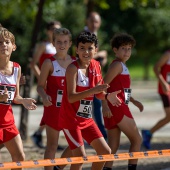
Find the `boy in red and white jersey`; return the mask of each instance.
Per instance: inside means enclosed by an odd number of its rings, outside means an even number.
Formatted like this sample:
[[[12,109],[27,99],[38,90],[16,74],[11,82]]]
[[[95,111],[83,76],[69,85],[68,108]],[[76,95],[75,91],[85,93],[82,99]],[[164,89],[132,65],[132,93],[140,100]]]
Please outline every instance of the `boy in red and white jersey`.
[[[53,30],[56,28],[61,28],[61,23],[58,21],[52,21],[47,23],[45,32],[46,34],[46,39],[43,41],[39,43],[37,43],[33,54],[32,60],[30,64],[31,68],[33,71],[34,75],[35,75],[37,80],[39,79],[40,75],[40,70],[42,65],[44,61],[45,60],[50,58],[56,54],[56,49],[53,45],[52,41]],[[39,126],[38,128],[31,137],[31,138],[35,144],[37,146],[40,148],[45,148],[43,144],[43,142],[42,133],[45,127],[43,126]],[[38,96],[38,101],[40,100]]]
[[[61,129],[59,125],[59,114],[62,103],[63,92],[65,83],[65,75],[66,69],[70,63],[77,59],[76,58],[69,55],[68,51],[72,43],[72,36],[69,30],[65,28],[60,28],[58,29],[54,29],[53,34],[53,44],[57,51],[57,52],[54,56],[49,59],[46,59],[43,64],[41,68],[40,78],[38,82],[37,90],[42,99],[44,107],[44,111],[42,119],[40,125],[42,126],[46,125],[45,126],[47,137],[47,144],[44,156],[45,159],[54,159],[55,155],[58,145],[59,134]],[[63,156],[63,158],[65,154],[65,157],[71,156],[71,152],[68,147],[65,151]],[[47,166],[43,169],[47,170],[51,170],[54,168],[51,166]],[[46,89],[43,88],[46,86]]]
[[[22,161],[25,159],[25,155],[23,149],[22,141],[18,130],[15,124],[14,117],[11,104],[13,102],[17,104],[21,104],[27,109],[31,110],[35,110],[36,109],[35,100],[30,98],[22,98],[19,93],[19,83],[21,75],[21,68],[19,64],[11,61],[11,56],[12,52],[16,50],[15,38],[14,35],[5,28],[1,27],[0,30],[0,113],[1,111],[0,118],[0,145],[4,144],[7,149],[10,153],[12,158],[12,161],[19,162],[17,161]],[[22,169],[18,168],[18,170]]]
[[[63,130],[69,146],[72,151],[72,155],[76,157],[79,156],[86,156],[83,139],[95,149],[98,155],[105,154],[110,154],[111,151],[99,129],[92,117],[92,103],[95,94],[99,99],[103,100],[108,97],[110,102],[117,106],[119,106],[121,102],[117,97],[117,95],[120,91],[112,93],[108,96],[106,95],[105,90],[109,87],[108,84],[103,84],[100,65],[98,61],[94,60],[93,58],[97,51],[97,47],[98,43],[97,37],[93,34],[88,32],[82,32],[77,38],[77,45],[76,52],[79,58],[67,67],[66,73],[66,77],[65,88],[63,96],[63,99],[60,111],[60,119],[59,123]],[[100,162],[98,163],[93,163],[91,170],[101,170],[103,167],[105,162]],[[71,170],[82,170],[82,164],[71,165]]]
[[[131,113],[128,106],[128,103],[131,102],[138,107],[141,112],[143,109],[143,105],[138,101],[132,98],[131,94],[130,79],[130,75],[126,63],[130,59],[132,47],[136,44],[134,38],[130,35],[123,33],[121,33],[114,36],[111,41],[111,46],[114,53],[115,53],[116,59],[114,59],[110,65],[108,70],[104,78],[104,82],[109,84],[110,87],[107,89],[107,93],[110,93],[114,91],[120,90],[122,91],[118,94],[118,98],[122,101],[121,107],[116,107],[112,105],[108,102],[106,100],[102,102],[102,106],[104,118],[105,126],[108,131],[108,143],[112,150],[112,153],[115,154],[118,149],[120,141],[120,136],[122,131],[127,137],[130,141],[131,145],[129,151],[130,152],[136,152],[140,151],[141,143],[142,140],[135,122]],[[137,160],[129,160],[128,170],[136,170],[137,164]],[[113,162],[106,162],[104,170],[111,170]]]
[[[167,50],[156,63],[154,66],[154,72],[158,80],[158,93],[160,96],[164,110],[165,114],[165,116],[158,121],[154,126],[149,129],[144,129],[142,130],[143,142],[143,146],[147,149],[151,149],[151,140],[154,133],[164,126],[170,122],[170,50]]]

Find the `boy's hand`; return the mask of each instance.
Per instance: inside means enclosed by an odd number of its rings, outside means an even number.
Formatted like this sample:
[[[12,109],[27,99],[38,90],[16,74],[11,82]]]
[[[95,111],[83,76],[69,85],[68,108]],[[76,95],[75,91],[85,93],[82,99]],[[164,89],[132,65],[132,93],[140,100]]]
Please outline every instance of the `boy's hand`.
[[[108,94],[107,96],[107,100],[114,106],[119,107],[120,106],[122,102],[117,96],[117,94],[121,92],[121,90],[117,91],[116,91]]]
[[[2,93],[2,98],[4,102],[8,102],[8,99],[9,97],[7,88],[5,88],[3,95]]]
[[[109,86],[108,84],[100,84],[102,85],[98,85],[93,88],[94,93],[92,94],[98,94],[102,92],[106,91],[106,89],[110,87]]]
[[[170,91],[170,88],[168,83],[166,82],[162,84],[162,89],[164,93],[164,94],[169,95]]]
[[[36,102],[34,99],[30,98],[23,98],[23,99],[22,103],[25,108],[29,110],[34,110],[38,107],[33,103],[37,103]]]
[[[46,96],[42,98],[43,104],[43,105],[47,107],[52,105],[52,104],[51,100],[52,102],[51,96],[47,95]]]
[[[108,105],[104,104],[106,105],[102,105],[102,110],[103,116],[109,118],[113,116]]]

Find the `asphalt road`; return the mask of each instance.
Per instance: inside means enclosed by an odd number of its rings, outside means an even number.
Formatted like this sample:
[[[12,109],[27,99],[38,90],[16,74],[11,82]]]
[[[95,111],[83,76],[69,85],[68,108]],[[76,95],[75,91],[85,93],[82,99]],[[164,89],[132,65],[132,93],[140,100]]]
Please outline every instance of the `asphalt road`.
[[[160,119],[165,115],[163,110],[161,101],[157,92],[157,82],[151,81],[147,82],[141,81],[136,81],[132,83],[132,96],[142,102],[144,106],[144,111],[140,112],[137,108],[130,103],[129,106],[131,110],[140,131],[143,129],[147,129],[151,127]],[[139,159],[138,170],[170,170],[170,157],[159,157],[161,158],[143,159]],[[170,127],[170,124],[168,124],[154,134],[152,141],[152,150],[162,150],[170,148],[170,135],[169,131]],[[43,159],[44,150],[36,148],[31,141],[30,137],[25,143],[24,141],[24,150],[26,154],[26,159],[28,160],[39,159]],[[29,136],[31,136],[38,127],[43,111],[43,107],[39,104],[37,110],[29,112],[29,121],[28,130]],[[129,143],[126,137],[122,133],[121,144],[118,153],[124,152],[128,152]],[[118,170],[127,170],[127,161],[115,161],[113,169]],[[19,125],[20,115],[20,106],[15,106],[13,107],[15,118],[16,124]],[[10,160],[9,155],[4,147],[2,150],[2,161],[6,161]],[[64,147],[66,147],[67,144],[64,137],[62,133],[60,139],[58,143]],[[93,155],[95,154],[94,150],[90,147],[86,146],[88,156],[89,155]],[[31,96],[35,98],[36,94],[35,87],[31,91]],[[84,170],[89,170],[91,166],[90,164],[84,164]],[[60,157],[62,151],[56,151],[56,157]],[[44,139],[45,144],[45,132],[43,133]],[[147,150],[142,147],[141,149],[142,151]],[[44,168],[37,168],[38,170],[42,170]],[[31,168],[27,170],[32,170],[36,168]],[[69,166],[65,168],[65,169],[69,169]]]

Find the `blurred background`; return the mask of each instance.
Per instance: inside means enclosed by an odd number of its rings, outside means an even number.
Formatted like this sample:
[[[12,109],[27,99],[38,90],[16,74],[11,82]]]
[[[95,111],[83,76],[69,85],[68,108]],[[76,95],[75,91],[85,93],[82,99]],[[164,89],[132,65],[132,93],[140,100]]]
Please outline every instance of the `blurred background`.
[[[35,96],[35,85],[32,92],[31,87],[36,84],[36,81],[31,76],[32,74],[29,66],[36,43],[44,40],[46,23],[55,20],[61,21],[62,25],[70,30],[73,36],[73,45],[76,37],[84,28],[87,15],[92,11],[97,11],[101,16],[102,22],[101,27],[98,32],[99,43],[101,50],[107,50],[108,54],[108,61],[103,70],[104,75],[114,56],[110,46],[110,40],[115,33],[120,32],[126,32],[134,36],[137,42],[132,54],[131,58],[127,63],[133,82],[132,87],[136,93],[138,99],[142,100],[146,108],[143,114],[138,114],[134,115],[140,129],[145,127],[148,128],[154,124],[162,115],[163,109],[157,91],[157,87],[156,78],[153,71],[153,67],[155,63],[161,56],[163,52],[170,49],[170,0],[0,0],[0,23],[14,34],[16,39],[17,50],[12,55],[12,60],[18,62],[22,67],[22,71],[26,77],[26,85],[22,86],[22,90],[24,97]],[[21,106],[21,109],[17,107],[18,110],[14,111],[21,135],[22,139],[26,141],[28,134],[28,111]],[[169,149],[169,125],[161,131],[159,135],[154,138],[154,145],[153,149]],[[147,163],[147,168],[141,167],[141,170],[146,169],[161,170],[169,168],[169,159],[151,161],[151,167],[149,168]],[[39,106],[40,112],[35,114],[29,114],[32,124],[30,122],[31,133],[39,123],[43,108]],[[30,159],[40,159],[39,153],[36,157],[31,154]],[[128,147],[126,147],[125,143],[122,143],[122,151],[126,151]],[[72,56],[75,54],[74,48],[71,48],[69,52]],[[42,158],[43,150],[40,153]],[[132,108],[131,108],[134,112],[138,112]],[[35,155],[35,149],[32,150]],[[165,167],[162,162],[165,161]],[[37,118],[33,117],[33,115],[37,116]],[[28,149],[30,152],[30,145]],[[3,158],[6,160],[7,156]],[[156,162],[160,164],[159,167]],[[17,114],[21,111],[20,115]],[[127,145],[129,144],[126,140]]]
[[[102,25],[98,32],[100,48],[108,50],[108,63],[103,70],[106,71],[108,65],[113,58],[113,53],[111,50],[109,42],[114,33],[119,32],[126,32],[133,35],[137,42],[131,58],[127,63],[131,73],[132,79],[142,79],[146,80],[155,79],[152,67],[155,62],[165,50],[169,49],[170,41],[170,1],[158,0],[14,0],[0,0],[0,23],[14,33],[16,39],[17,49],[15,53],[13,53],[12,59],[20,63],[23,71],[25,73],[33,50],[36,42],[40,41],[44,38],[45,34],[44,32],[46,23],[53,20],[59,20],[62,24],[62,26],[67,28],[73,33],[73,40],[79,32],[83,30],[86,17],[90,11],[96,11],[100,13],[102,20]],[[74,53],[73,48],[70,53]]]

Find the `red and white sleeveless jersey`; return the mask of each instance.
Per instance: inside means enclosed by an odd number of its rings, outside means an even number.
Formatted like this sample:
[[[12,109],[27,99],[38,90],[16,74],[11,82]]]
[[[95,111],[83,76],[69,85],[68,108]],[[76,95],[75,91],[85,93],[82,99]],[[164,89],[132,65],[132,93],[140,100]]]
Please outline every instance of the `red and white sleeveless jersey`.
[[[53,72],[52,74],[48,76],[47,81],[46,92],[50,97],[51,95],[53,105],[57,106],[55,107],[60,107],[61,105],[62,98],[63,94],[64,87],[65,75],[66,69],[60,66],[56,59],[53,57],[50,58],[50,59],[53,65]],[[77,59],[74,57],[72,57],[73,62],[75,60]]]
[[[121,90],[121,91],[118,95],[118,96],[121,100],[123,103],[128,104],[130,99],[131,94],[130,83],[130,77],[128,69],[125,64],[121,62],[122,67],[123,69],[122,73],[118,75],[113,79],[109,85],[111,86],[107,89],[108,94],[109,93],[114,92],[114,91]],[[113,62],[118,62],[118,60],[114,60]]]
[[[168,63],[166,63],[161,67],[161,71],[160,71],[163,77],[168,84],[170,84],[170,57],[169,60],[166,62]],[[159,81],[158,83],[158,93],[160,94],[164,94],[162,88],[161,84],[160,83]]]
[[[56,48],[51,44],[53,43],[47,42],[45,44],[45,51],[41,56],[39,60],[40,67],[40,69],[45,59],[49,59],[50,58],[56,54]]]
[[[94,120],[92,118],[92,104],[94,96],[95,95],[90,96],[79,101],[73,103],[69,103],[67,95],[67,84],[65,84],[65,89],[64,91],[62,103],[60,111],[60,126],[63,130],[64,128],[69,129],[78,129],[76,128],[82,129],[87,127],[93,124]],[[72,63],[77,67],[77,79],[76,92],[81,92],[90,89],[90,82],[89,77],[86,77],[79,68],[77,62]],[[96,67],[100,67],[99,63]],[[96,80],[95,84],[99,83]],[[93,76],[96,76],[94,73]]]
[[[120,106],[118,107],[114,106],[109,102],[108,101],[108,105],[111,111],[113,116],[109,118],[105,117],[104,118],[105,126],[107,129],[111,129],[115,128],[118,123],[123,119],[124,115],[125,115],[130,118],[134,118],[133,117],[129,109],[128,104],[130,100],[131,93],[130,84],[130,77],[128,69],[125,64],[117,60],[112,61],[114,62],[116,61],[121,63],[122,67],[123,70],[121,74],[118,75],[111,81],[110,86],[107,91],[109,93],[120,90],[122,91],[117,95],[122,102]]]
[[[13,62],[13,74],[11,75],[4,75],[0,73],[0,93],[3,94],[5,89],[6,88],[7,88],[9,97],[8,100],[8,102],[0,102],[0,109],[1,115],[0,124],[0,128],[3,128],[8,127],[14,124],[14,118],[13,116],[11,104],[15,96],[16,87],[18,75],[19,66],[20,67],[18,63]]]

